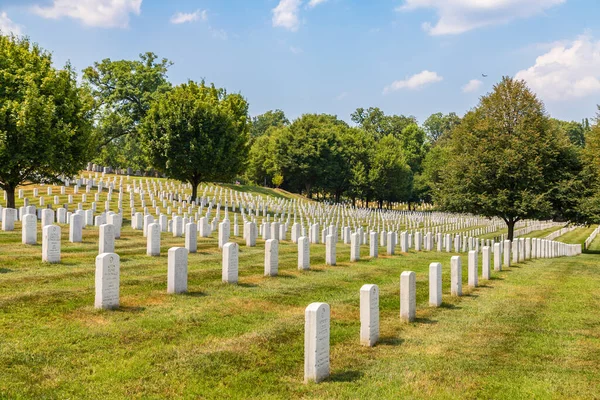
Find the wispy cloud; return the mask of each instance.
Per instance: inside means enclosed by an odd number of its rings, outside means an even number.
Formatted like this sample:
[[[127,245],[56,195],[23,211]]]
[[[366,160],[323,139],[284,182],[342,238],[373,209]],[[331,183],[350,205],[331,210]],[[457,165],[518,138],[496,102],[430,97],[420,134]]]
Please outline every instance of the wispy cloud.
[[[301,48],[293,46],[290,46],[289,49],[293,54],[299,54],[303,53],[303,50]]]
[[[469,93],[474,92],[480,89],[483,84],[483,82],[477,79],[472,79],[466,84],[462,87],[462,92],[465,93]]]
[[[11,33],[15,35],[21,35],[22,31],[21,26],[13,22],[8,16],[6,12],[1,12],[0,15],[0,31],[5,34],[9,34]]]
[[[435,9],[439,19],[433,24],[427,22],[423,24],[423,29],[431,35],[439,35],[458,34],[482,27],[506,23],[518,18],[524,18],[539,14],[548,9],[567,1],[565,0],[405,0],[403,5],[397,8],[396,11],[410,11],[422,8]]]
[[[177,12],[171,17],[170,22],[174,24],[180,24],[184,23],[197,21],[199,20],[206,21],[208,18],[207,10],[199,10],[199,9],[192,13],[187,13]]]
[[[34,13],[44,18],[55,19],[66,17],[76,19],[88,26],[108,28],[127,28],[129,23],[130,14],[140,15],[142,0],[53,0],[52,5],[45,7],[37,5],[31,9]]]
[[[310,0],[308,4],[309,9],[310,8],[313,8],[321,4],[326,2],[328,0]]]
[[[272,11],[273,15],[272,19],[272,23],[274,27],[281,27],[287,29],[291,31],[296,31],[299,26],[299,19],[298,14],[301,3],[301,0],[281,0],[278,4]]]
[[[594,40],[590,35],[583,35],[574,40],[558,42],[545,53],[537,57],[534,65],[524,70],[518,71],[514,78],[525,80],[534,91],[543,98],[556,101],[564,101],[600,93],[600,40]]]
[[[443,78],[435,72],[425,70],[421,72],[413,75],[404,80],[398,80],[393,82],[388,86],[384,87],[383,93],[386,94],[403,89],[416,90],[433,83],[438,82],[443,80]]]

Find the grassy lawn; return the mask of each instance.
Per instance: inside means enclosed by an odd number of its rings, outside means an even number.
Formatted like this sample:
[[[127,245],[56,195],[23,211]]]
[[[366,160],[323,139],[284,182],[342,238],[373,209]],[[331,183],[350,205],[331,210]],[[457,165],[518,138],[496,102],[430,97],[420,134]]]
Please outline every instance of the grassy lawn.
[[[215,236],[199,240],[199,252],[189,256],[189,294],[166,295],[167,248],[183,245],[183,239],[162,234],[162,257],[146,257],[143,233],[131,230],[127,221],[115,250],[121,257],[121,309],[111,312],[94,310],[94,262],[97,251],[98,228],[85,229],[83,244],[69,244],[67,226],[63,227],[63,264],[49,265],[41,264],[41,246],[20,245],[20,222],[13,233],[0,232],[0,397],[11,398],[354,398],[595,398],[600,389],[600,255],[527,262],[493,275],[493,279],[459,299],[449,297],[449,253],[412,253],[349,264],[349,246],[338,245],[338,266],[324,267],[324,245],[311,245],[311,271],[299,272],[296,268],[296,246],[288,241],[280,244],[280,277],[263,278],[264,243],[260,239],[256,248],[241,246],[239,286],[221,284],[221,257]],[[303,385],[303,330],[305,306],[314,301],[328,302],[332,307],[331,344],[331,379],[321,384]],[[359,288],[367,282],[380,285],[381,341],[374,349],[359,346]],[[403,325],[399,319],[399,276],[404,269],[417,272],[417,322]],[[439,310],[428,307],[427,270],[432,260],[444,263],[444,304]],[[467,281],[466,260],[463,256],[463,286]],[[368,249],[363,245],[362,256],[367,257]]]

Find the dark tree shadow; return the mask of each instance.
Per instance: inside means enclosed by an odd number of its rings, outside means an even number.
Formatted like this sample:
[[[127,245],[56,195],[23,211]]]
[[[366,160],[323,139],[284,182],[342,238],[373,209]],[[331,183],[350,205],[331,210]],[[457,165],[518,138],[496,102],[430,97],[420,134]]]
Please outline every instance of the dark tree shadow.
[[[0,273],[5,273],[14,272],[13,270],[6,268],[0,268]]]

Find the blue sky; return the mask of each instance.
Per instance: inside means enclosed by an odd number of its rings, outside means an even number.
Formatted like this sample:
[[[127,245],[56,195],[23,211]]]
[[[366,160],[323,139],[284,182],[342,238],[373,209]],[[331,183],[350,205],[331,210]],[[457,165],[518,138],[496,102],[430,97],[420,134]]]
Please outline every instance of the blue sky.
[[[348,121],[356,107],[380,107],[387,113],[414,115],[421,121],[434,112],[455,112],[462,115],[505,74],[524,79],[544,102],[549,113],[556,118],[575,120],[595,116],[600,94],[600,1],[594,0],[213,0],[0,0],[0,29],[27,35],[54,54],[55,63],[62,66],[68,59],[79,71],[100,59],[135,59],[141,52],[151,51],[174,62],[168,76],[173,83],[204,79],[232,92],[240,92],[249,100],[252,116],[276,108],[283,109],[290,119],[305,113],[330,113]]]

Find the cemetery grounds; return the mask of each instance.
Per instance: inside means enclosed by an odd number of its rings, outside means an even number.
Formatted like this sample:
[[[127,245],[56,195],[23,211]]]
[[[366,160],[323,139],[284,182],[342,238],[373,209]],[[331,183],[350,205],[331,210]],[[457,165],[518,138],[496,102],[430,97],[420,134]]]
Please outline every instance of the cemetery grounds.
[[[120,257],[120,309],[112,311],[94,309],[95,258],[98,253],[98,226],[83,229],[83,243],[69,243],[67,225],[62,230],[60,265],[41,262],[41,230],[38,223],[38,245],[21,245],[21,222],[16,222],[14,232],[0,232],[0,398],[103,398],[154,399],[175,398],[348,398],[484,398],[505,399],[600,398],[600,237],[593,242],[588,253],[579,256],[531,260],[494,272],[475,289],[468,289],[466,253],[426,251],[387,255],[381,246],[378,259],[370,259],[368,246],[361,246],[361,260],[350,264],[350,246],[337,242],[337,266],[325,266],[325,245],[310,245],[310,271],[297,270],[297,245],[288,240],[279,243],[279,276],[264,277],[264,241],[259,237],[256,247],[248,248],[240,235],[230,239],[240,245],[238,286],[221,283],[221,256],[215,231],[209,238],[198,238],[198,253],[189,254],[187,294],[167,295],[167,250],[184,244],[184,238],[162,233],[160,258],[146,256],[146,240],[140,230],[132,230],[129,215],[125,212],[122,232],[114,250]],[[304,310],[312,302],[327,302],[331,308],[331,376],[322,383],[304,384]],[[374,348],[359,345],[359,290],[363,284],[378,284],[380,292],[380,340]],[[402,323],[399,317],[399,276],[404,271],[417,272],[417,313],[415,323]],[[442,262],[443,279],[443,303],[439,309],[428,306],[428,275],[430,262]],[[450,257],[462,255],[464,297],[450,297]],[[299,199],[294,195],[268,189],[229,185],[225,188],[271,199]],[[579,228],[555,239],[567,243],[582,243],[596,226]],[[39,204],[30,194],[33,187],[45,194],[44,186],[27,186],[25,191],[34,206]],[[560,228],[556,227],[525,235],[540,238]],[[61,206],[73,191],[72,185],[60,199]],[[89,195],[84,210],[89,208],[94,195]],[[141,210],[140,199],[136,196],[136,209]]]

